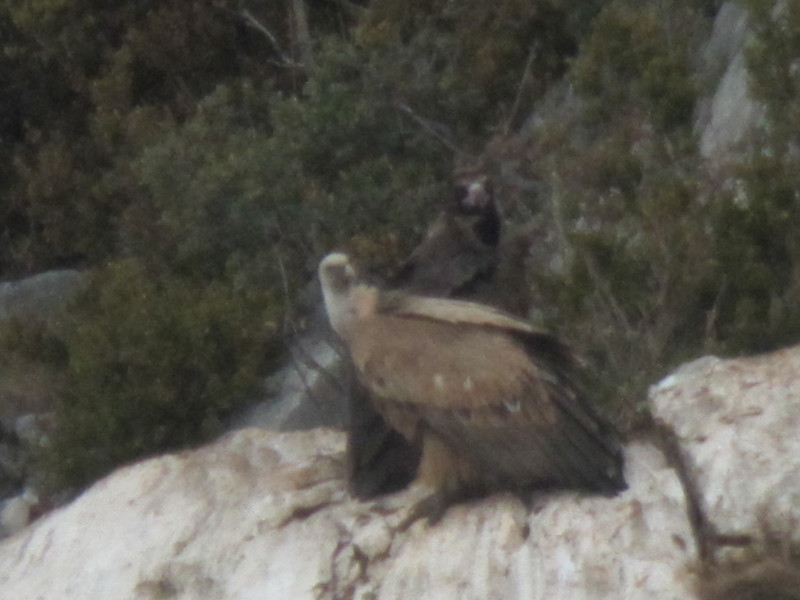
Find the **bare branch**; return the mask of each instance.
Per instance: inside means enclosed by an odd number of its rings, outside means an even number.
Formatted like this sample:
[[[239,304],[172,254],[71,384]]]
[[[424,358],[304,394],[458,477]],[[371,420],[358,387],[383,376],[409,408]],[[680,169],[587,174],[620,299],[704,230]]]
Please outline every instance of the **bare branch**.
[[[464,154],[455,144],[451,139],[439,130],[446,129],[441,125],[420,116],[407,104],[403,102],[397,101],[394,106],[411,117],[420,127],[445,146],[456,154]]]
[[[296,62],[281,49],[277,39],[272,32],[251,13],[249,9],[242,8],[237,14],[250,26],[260,32],[268,39],[274,50],[280,59],[280,66],[295,68],[302,68],[303,65]]]
[[[536,53],[536,46],[534,45],[530,50],[520,81],[517,88],[517,92],[510,112],[504,126],[504,133],[508,134],[513,120],[518,111],[524,89],[530,74],[531,69]]]
[[[293,335],[297,335],[297,329],[293,315],[293,308],[287,273],[284,264],[282,256],[276,244],[273,248],[280,274],[284,299],[284,309],[283,330],[284,336],[290,328]]]

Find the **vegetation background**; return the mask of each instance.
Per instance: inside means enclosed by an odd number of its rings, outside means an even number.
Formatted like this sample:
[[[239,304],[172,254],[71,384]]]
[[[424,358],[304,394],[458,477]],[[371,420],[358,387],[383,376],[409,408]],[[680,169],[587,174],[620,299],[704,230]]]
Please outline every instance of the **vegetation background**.
[[[746,0],[754,33],[748,52],[752,92],[767,108],[765,127],[723,171],[705,168],[694,131],[696,101],[708,83],[697,76],[698,49],[721,2],[712,0],[498,0],[493,2],[438,0],[119,0],[8,0],[0,5],[0,275],[6,280],[65,265],[86,268],[91,280],[63,319],[46,325],[12,324],[2,334],[4,350],[51,363],[63,376],[56,413],[58,423],[44,460],[56,488],[82,486],[127,460],[208,440],[276,364],[311,300],[308,285],[319,258],[332,248],[346,248],[379,271],[391,268],[416,243],[449,188],[454,165],[477,157],[497,180],[500,205],[510,223],[535,222],[558,235],[559,269],[528,272],[539,319],[584,350],[598,374],[594,385],[619,424],[630,431],[647,421],[642,406],[646,386],[684,360],[709,352],[732,354],[764,351],[797,341],[800,328],[799,166],[800,3]]]

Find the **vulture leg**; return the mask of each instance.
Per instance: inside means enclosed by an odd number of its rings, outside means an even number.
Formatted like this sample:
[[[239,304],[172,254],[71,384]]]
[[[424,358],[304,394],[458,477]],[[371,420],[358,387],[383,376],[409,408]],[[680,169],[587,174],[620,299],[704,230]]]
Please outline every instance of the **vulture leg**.
[[[384,419],[372,406],[368,392],[351,373],[349,398],[350,424],[348,431],[348,453],[347,458],[350,490],[353,495],[362,500],[370,499],[380,495],[392,493],[407,487],[416,476],[420,453],[398,432],[388,426]]]
[[[385,515],[395,515],[399,519],[393,527],[395,531],[406,531],[416,520],[424,519],[431,525],[435,525],[444,515],[452,500],[446,493],[422,484],[414,484],[395,494],[379,500],[374,504],[372,510]]]

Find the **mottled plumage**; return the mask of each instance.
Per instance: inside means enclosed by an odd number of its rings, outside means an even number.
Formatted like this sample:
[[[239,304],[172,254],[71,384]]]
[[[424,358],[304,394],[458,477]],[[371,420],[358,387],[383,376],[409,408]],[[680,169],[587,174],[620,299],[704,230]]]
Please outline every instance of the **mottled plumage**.
[[[417,480],[447,497],[499,489],[525,490],[542,486],[558,486],[612,493],[624,488],[621,447],[613,430],[597,416],[573,381],[574,362],[568,350],[553,337],[512,316],[489,307],[468,302],[379,292],[376,288],[358,284],[355,271],[344,254],[330,254],[319,266],[326,309],[333,327],[347,346],[359,379],[368,392],[368,401],[391,429],[402,437],[402,447],[420,454]]]

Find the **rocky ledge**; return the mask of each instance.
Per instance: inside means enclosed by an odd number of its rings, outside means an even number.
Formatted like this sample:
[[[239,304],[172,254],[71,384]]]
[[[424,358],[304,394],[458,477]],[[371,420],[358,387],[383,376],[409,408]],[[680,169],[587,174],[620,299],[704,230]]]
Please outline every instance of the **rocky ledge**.
[[[350,499],[343,483],[344,434],[327,428],[293,433],[249,429],[232,433],[207,447],[144,461],[116,471],[72,502],[0,543],[0,597],[21,600],[41,598],[181,599],[474,598],[610,598],[644,599],[750,597],[747,592],[781,585],[780,593],[800,593],[800,580],[791,559],[800,531],[800,435],[800,347],[765,356],[725,360],[707,357],[686,365],[651,389],[651,411],[671,442],[654,440],[629,443],[627,453],[628,490],[613,499],[568,493],[543,493],[529,510],[513,496],[500,494],[451,508],[435,527],[420,521],[403,531],[396,527],[402,515]]]

